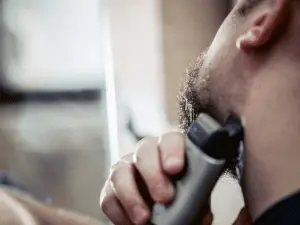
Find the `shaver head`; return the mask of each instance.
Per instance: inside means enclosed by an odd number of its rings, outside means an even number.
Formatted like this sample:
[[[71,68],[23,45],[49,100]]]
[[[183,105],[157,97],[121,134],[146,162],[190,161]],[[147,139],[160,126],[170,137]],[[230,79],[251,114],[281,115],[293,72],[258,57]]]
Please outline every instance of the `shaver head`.
[[[241,122],[238,117],[234,116],[230,116],[222,126],[210,116],[206,114],[200,114],[198,118],[194,121],[187,133],[188,136],[200,149],[213,158],[220,159],[229,159],[229,160],[238,156],[238,151],[240,143],[243,138],[243,128]]]

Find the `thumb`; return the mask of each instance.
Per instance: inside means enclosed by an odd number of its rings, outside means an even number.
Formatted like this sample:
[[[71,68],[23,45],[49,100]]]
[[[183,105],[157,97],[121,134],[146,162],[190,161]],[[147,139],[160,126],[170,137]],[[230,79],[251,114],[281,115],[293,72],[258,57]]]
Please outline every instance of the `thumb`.
[[[246,209],[248,208],[245,208],[241,209],[241,210],[237,218],[237,219],[233,225],[251,225],[253,224],[252,221],[251,217],[248,210]]]

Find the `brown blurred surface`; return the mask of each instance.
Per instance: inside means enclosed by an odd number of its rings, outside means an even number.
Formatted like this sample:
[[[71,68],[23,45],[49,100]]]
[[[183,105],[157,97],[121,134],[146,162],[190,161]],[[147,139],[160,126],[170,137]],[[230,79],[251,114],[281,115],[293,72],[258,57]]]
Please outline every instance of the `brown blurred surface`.
[[[229,8],[229,1],[209,0],[211,1],[201,0],[164,0],[161,1],[162,9],[163,51],[165,91],[166,95],[166,110],[170,124],[177,124],[178,120],[178,111],[176,95],[177,95],[179,88],[179,84],[188,65],[200,55],[210,44],[221,23],[222,23],[228,12]]]
[[[9,171],[13,178],[27,188],[31,192],[44,200],[44,199],[56,206],[78,211],[106,222],[106,218],[100,213],[99,202],[100,189],[106,177],[109,160],[109,153],[107,147],[107,121],[105,113],[105,107],[101,104],[97,102],[87,102],[71,103],[61,102],[47,104],[29,103],[18,105],[14,105],[0,106],[0,170],[5,170]]]

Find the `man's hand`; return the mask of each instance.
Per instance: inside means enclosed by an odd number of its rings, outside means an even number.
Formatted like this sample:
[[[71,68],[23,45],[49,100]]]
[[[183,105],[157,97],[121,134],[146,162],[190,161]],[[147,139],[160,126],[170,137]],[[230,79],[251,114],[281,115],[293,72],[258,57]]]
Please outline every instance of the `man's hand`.
[[[110,220],[116,225],[133,225],[131,224],[141,225],[145,224],[150,219],[151,213],[150,208],[153,202],[162,203],[168,203],[174,196],[175,191],[169,177],[177,174],[184,168],[184,160],[185,140],[183,135],[177,132],[164,134],[161,138],[147,138],[141,141],[133,153],[125,156],[116,164],[111,169],[110,175],[101,193],[100,202],[101,208]],[[199,221],[199,225],[211,225],[213,218],[212,214],[208,208],[206,215],[202,221]],[[248,220],[244,215],[244,210],[235,225],[249,225],[243,221],[245,218]]]

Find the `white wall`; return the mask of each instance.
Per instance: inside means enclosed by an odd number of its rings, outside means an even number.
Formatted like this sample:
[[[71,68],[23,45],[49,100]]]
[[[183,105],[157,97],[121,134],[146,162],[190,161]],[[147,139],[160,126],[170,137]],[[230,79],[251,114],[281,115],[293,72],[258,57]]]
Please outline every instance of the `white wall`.
[[[10,66],[7,68],[11,83],[23,89],[35,90],[38,89],[73,89],[91,87],[99,87],[104,75],[104,36],[102,32],[103,20],[99,0],[46,0],[42,1],[38,0],[11,0],[6,2],[4,10],[6,23],[12,33],[16,36],[18,41],[17,45],[20,56],[19,60],[9,59]],[[12,46],[17,43],[11,43]]]
[[[143,134],[157,135],[163,131],[168,127],[164,113],[165,111],[165,102],[162,45],[160,0],[110,0],[110,24],[115,77],[119,122],[120,154],[122,155],[129,151],[133,151],[134,144],[126,130],[124,125],[127,115],[133,114],[137,130]]]

